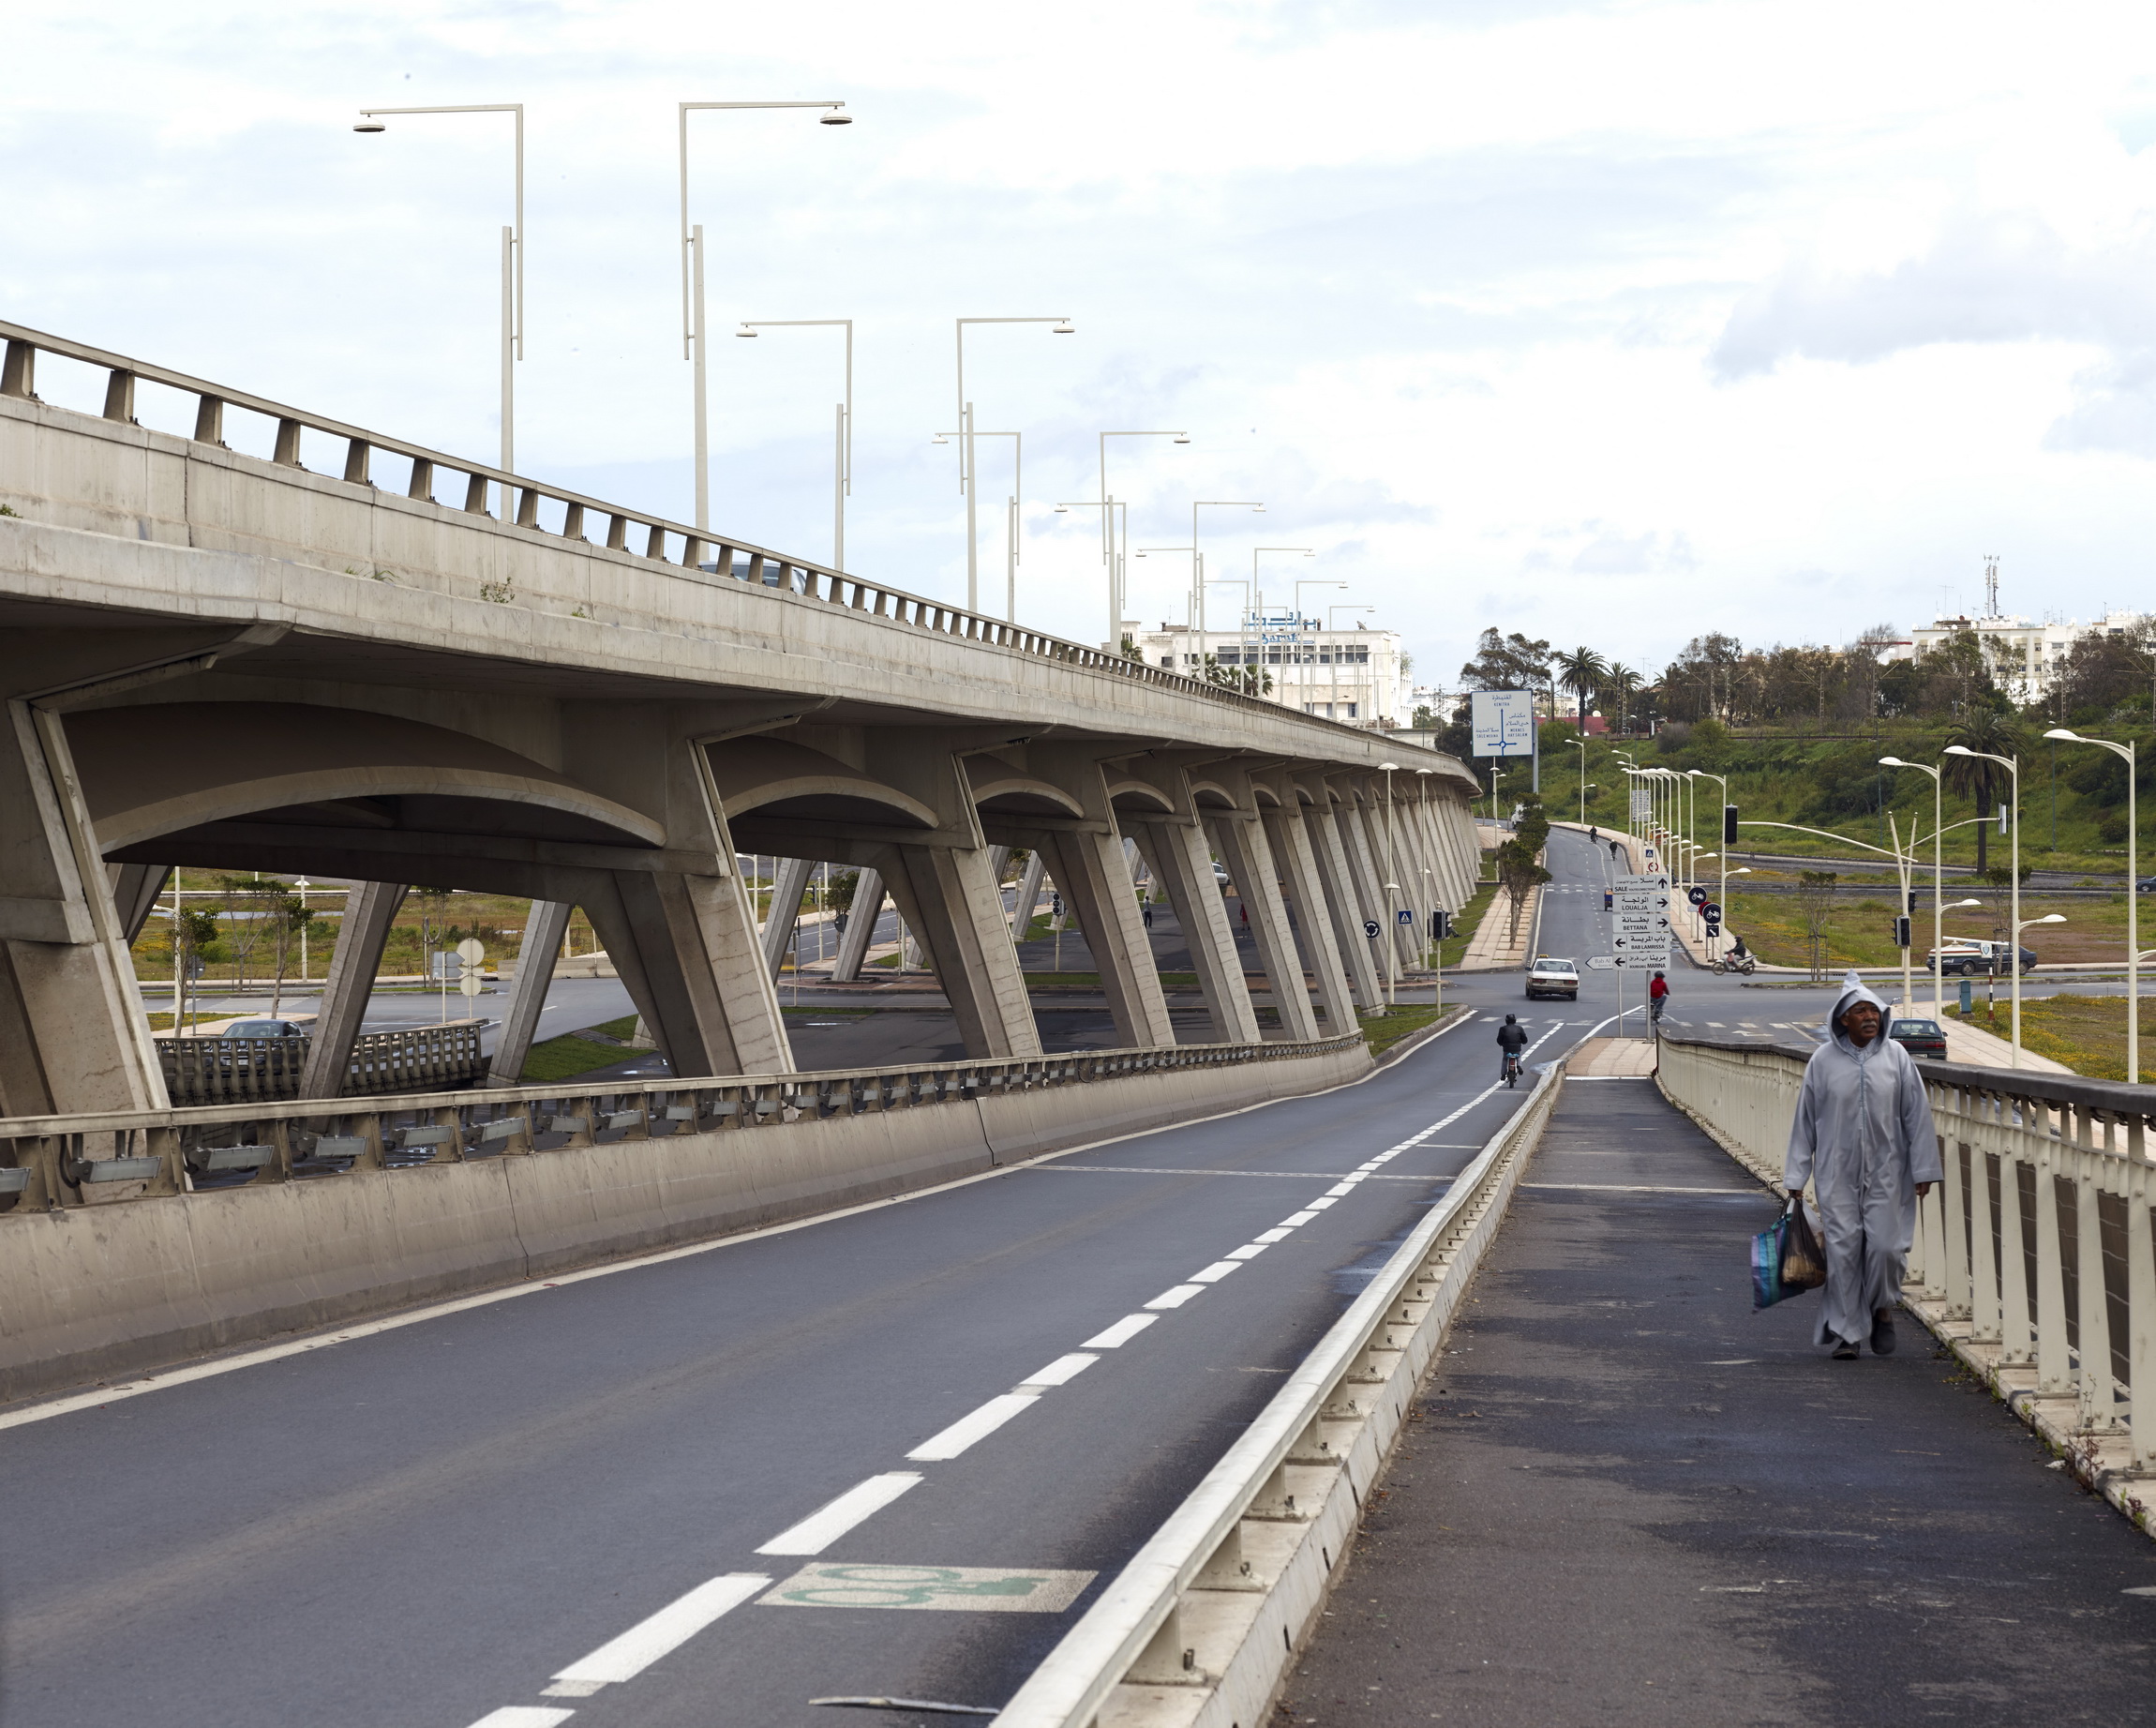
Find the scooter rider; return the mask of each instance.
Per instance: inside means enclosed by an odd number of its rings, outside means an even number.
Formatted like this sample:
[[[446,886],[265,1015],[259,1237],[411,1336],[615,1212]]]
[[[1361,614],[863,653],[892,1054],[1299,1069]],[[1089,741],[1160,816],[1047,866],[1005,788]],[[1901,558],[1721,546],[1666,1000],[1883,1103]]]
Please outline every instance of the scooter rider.
[[[1662,1016],[1669,992],[1665,974],[1658,970],[1654,973],[1649,988],[1650,1008],[1652,1020],[1658,1024]]]
[[[1499,1029],[1496,1041],[1501,1046],[1501,1077],[1508,1076],[1513,1064],[1529,1043],[1526,1029],[1519,1024],[1514,1014],[1507,1014],[1503,1026]]]

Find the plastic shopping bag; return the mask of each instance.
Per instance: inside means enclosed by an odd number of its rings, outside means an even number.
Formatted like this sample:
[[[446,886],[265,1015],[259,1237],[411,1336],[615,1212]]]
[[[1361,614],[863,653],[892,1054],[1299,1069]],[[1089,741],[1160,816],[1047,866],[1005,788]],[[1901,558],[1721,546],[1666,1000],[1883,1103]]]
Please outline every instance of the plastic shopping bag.
[[[1773,1225],[1752,1238],[1751,1255],[1755,1308],[1761,1309],[1825,1283],[1824,1256],[1802,1207],[1801,1196],[1793,1196]]]

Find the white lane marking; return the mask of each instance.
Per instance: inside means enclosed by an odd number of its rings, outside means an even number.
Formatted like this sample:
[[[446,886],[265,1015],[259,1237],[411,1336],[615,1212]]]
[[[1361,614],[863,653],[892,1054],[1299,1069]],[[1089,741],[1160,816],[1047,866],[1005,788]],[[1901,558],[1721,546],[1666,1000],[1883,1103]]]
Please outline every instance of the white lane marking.
[[[1094,1363],[1099,1358],[1085,1353],[1071,1353],[1060,1357],[1034,1375],[1026,1376],[1023,1384],[1031,1387],[1052,1387],[1065,1384]]]
[[[1337,1180],[1338,1172],[1292,1171],[1160,1166],[1091,1165],[1062,1164],[1043,1164],[1035,1167],[1037,1173],[1097,1173],[1129,1175],[1163,1175],[1248,1178],[1266,1180]],[[1373,1172],[1366,1175],[1357,1175],[1355,1180],[1395,1181],[1422,1180],[1410,1177],[1387,1176]],[[1477,1148],[1462,1148],[1459,1149],[1481,1149]]]
[[[1145,1304],[1146,1309],[1163,1311],[1178,1308],[1203,1290],[1203,1285],[1193,1284],[1176,1285]]]
[[[1336,1197],[1319,1197],[1309,1202],[1307,1210],[1319,1210],[1338,1204]]]
[[[472,1723],[471,1728],[556,1728],[574,1715],[575,1710],[564,1708],[524,1706],[508,1706],[497,1710]]]
[[[895,1472],[873,1476],[756,1550],[760,1555],[814,1555],[923,1480],[920,1473]]]
[[[1229,1259],[1215,1262],[1197,1273],[1190,1275],[1190,1283],[1200,1285],[1216,1283],[1238,1269],[1240,1262]]]
[[[1355,1180],[1344,1180],[1325,1192],[1328,1196],[1337,1197],[1353,1193],[1356,1184]]]
[[[1265,1251],[1268,1244],[1254,1241],[1231,1252],[1227,1257],[1232,1260],[1247,1262],[1253,1259]]]
[[[1084,1342],[1084,1347],[1090,1350],[1118,1347],[1156,1322],[1160,1315],[1152,1314],[1132,1314]]]
[[[1293,1229],[1311,1222],[1318,1214],[1313,1210],[1306,1210],[1295,1213],[1281,1222],[1280,1229]]]
[[[1252,1238],[1253,1243],[1265,1244],[1285,1240],[1292,1232],[1292,1226],[1277,1226]]]
[[[1013,1391],[995,1397],[906,1454],[909,1462],[942,1461],[954,1458],[1040,1401],[1040,1393]]]
[[[729,1573],[705,1582],[552,1676],[556,1682],[573,1685],[615,1684],[627,1681],[771,1584],[771,1576],[755,1573]]]

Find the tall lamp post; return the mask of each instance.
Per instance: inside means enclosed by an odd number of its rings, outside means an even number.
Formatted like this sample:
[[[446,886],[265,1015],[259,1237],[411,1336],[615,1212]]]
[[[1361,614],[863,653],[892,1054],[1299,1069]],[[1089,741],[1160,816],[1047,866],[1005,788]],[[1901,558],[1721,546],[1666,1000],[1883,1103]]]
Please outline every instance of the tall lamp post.
[[[968,324],[1045,323],[1052,326],[1052,335],[1075,334],[1075,325],[1068,316],[1016,316],[1009,317],[967,317],[956,319],[956,385],[960,429],[960,487],[966,503],[967,610],[979,612],[977,508],[973,409],[964,387],[965,338]]]
[[[1586,783],[1584,778],[1586,759],[1587,742],[1583,737],[1572,737],[1565,742],[1583,751],[1578,765],[1580,784],[1579,809],[1579,822],[1583,828],[1586,824],[1584,812]]]
[[[1192,503],[1192,539],[1194,593],[1193,597],[1193,609],[1201,638],[1205,634],[1205,582],[1202,576],[1202,554],[1200,550],[1199,512],[1204,507],[1244,507],[1254,513],[1263,513],[1266,507],[1262,502],[1194,500]]]
[[[1012,493],[1007,502],[1005,544],[1006,557],[1006,621],[1015,623],[1015,567],[1020,559],[1020,533],[1022,486],[1022,433],[1018,431],[989,431],[977,429],[970,434],[974,439],[1008,437],[1013,441],[1014,477]],[[936,434],[933,442],[945,444],[953,434]]]
[[[1327,586],[1343,589],[1349,586],[1345,581],[1311,579],[1297,579],[1294,584],[1295,607],[1299,635],[1305,616],[1301,599],[1302,589],[1310,586]],[[1302,686],[1306,699],[1314,682],[1314,668]],[[1302,704],[1306,712],[1314,711],[1315,701],[1307,700]],[[1322,657],[1323,646],[1321,642],[1314,651]],[[1337,664],[1334,670],[1337,680]]]
[[[842,327],[845,333],[844,366],[844,397],[836,411],[834,471],[833,569],[845,570],[846,501],[850,494],[853,438],[853,321],[849,319],[742,321],[735,334],[740,338],[756,338],[763,327]]]
[[[1119,544],[1115,535],[1115,499],[1108,489],[1106,472],[1106,441],[1110,438],[1133,437],[1170,437],[1176,445],[1190,445],[1190,438],[1187,431],[1142,430],[1103,430],[1098,434],[1100,497],[1097,502],[1101,509],[1102,552],[1109,572],[1110,626],[1107,640],[1117,649],[1121,642],[1126,597],[1123,588],[1124,555],[1128,548],[1128,522],[1127,510],[1122,519],[1123,536]]]
[[[1716,904],[1722,906],[1725,922],[1728,914],[1727,885],[1729,873],[1726,848],[1729,842],[1725,835],[1724,850],[1716,854],[1719,864]],[[1728,777],[1708,771],[1694,769],[1686,771],[1691,777],[1716,781],[1721,790],[1723,807],[1727,809],[1729,802]],[[1710,940],[1710,960],[1718,956],[1720,934],[1718,927]]]
[[[444,113],[503,113],[514,115],[515,196],[513,226],[502,229],[501,434],[501,466],[504,472],[514,472],[514,365],[524,356],[524,111],[522,103],[367,109],[352,129],[360,134],[379,134],[387,130],[380,116]]]
[[[1328,718],[1339,720],[1338,673],[1340,663],[1340,646],[1336,643],[1332,648],[1331,673],[1328,687]],[[1336,614],[1341,610],[1371,612],[1377,609],[1374,606],[1340,603],[1326,608],[1326,633],[1337,633]],[[1493,769],[1492,792],[1493,799],[1492,811],[1494,819],[1495,813],[1496,780]]]
[[[2019,954],[2019,931],[2022,926],[2020,894],[2018,759],[1969,749],[1961,745],[1946,745],[1945,754],[1992,760],[2008,769],[2012,789],[2011,835],[2011,921],[2015,930],[2009,955],[2012,982],[2012,1047],[2011,1065],[2018,1069],[2021,1052],[2021,985],[2022,970]]]
[[[705,250],[702,226],[689,224],[689,114],[693,112],[801,109],[821,110],[819,124],[834,127],[852,124],[842,101],[787,100],[784,101],[686,102],[678,103],[680,209],[681,227],[684,358],[693,358],[695,511],[697,529],[709,529],[708,364],[705,308]]]
[[[1935,790],[1934,863],[1934,941],[1932,945],[1932,979],[1934,985],[1934,1018],[1943,1016],[1943,957],[1940,951],[1943,940],[1943,776],[1941,767],[1911,762],[1892,756],[1879,759],[1880,765],[1925,773],[1933,781]]]
[[[2125,760],[2128,802],[2128,859],[2127,894],[2129,969],[2128,973],[2126,1062],[2128,1084],[2140,1083],[2138,1057],[2138,978],[2140,955],[2137,934],[2137,904],[2138,893],[2137,852],[2136,745],[2131,741],[2123,744],[2105,740],[2086,737],[2065,729],[2053,729],[2044,735],[2048,739],[2094,745],[2110,751]]]

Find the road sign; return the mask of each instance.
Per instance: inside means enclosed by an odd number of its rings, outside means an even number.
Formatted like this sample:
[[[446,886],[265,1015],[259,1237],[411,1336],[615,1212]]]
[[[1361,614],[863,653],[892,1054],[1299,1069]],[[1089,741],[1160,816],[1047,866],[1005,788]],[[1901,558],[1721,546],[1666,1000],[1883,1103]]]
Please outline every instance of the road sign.
[[[1700,908],[1701,918],[1710,929],[1718,927],[1723,918],[1723,910],[1719,904],[1709,901]]]
[[[1702,907],[1709,899],[1708,891],[1699,885],[1695,885],[1686,891],[1686,899],[1695,907]]]
[[[1666,892],[1670,885],[1667,872],[1648,872],[1641,874],[1621,874],[1615,877],[1612,885],[1619,892],[1654,890]]]
[[[1522,690],[1477,691],[1471,694],[1472,753],[1477,757],[1506,757],[1530,753],[1534,745],[1533,692]]]
[[[1613,934],[1621,934],[1638,938],[1653,937],[1667,941],[1669,925],[1667,917],[1654,914],[1620,914],[1614,915],[1611,927]]]
[[[483,964],[486,954],[485,946],[475,938],[466,938],[457,945],[456,952],[470,967],[478,968]]]
[[[474,998],[483,991],[483,981],[477,969],[467,970],[459,981],[458,986],[462,994],[468,998]]]
[[[1586,964],[1590,969],[1602,970],[1616,969],[1619,966],[1619,960],[1614,955],[1595,955],[1587,957]]]
[[[1382,927],[1378,921],[1373,918],[1365,919],[1363,927],[1368,938],[1374,940],[1380,936]]]
[[[1414,911],[1410,909],[1399,909],[1396,915],[1398,924],[1404,925],[1412,925],[1415,921]]]

